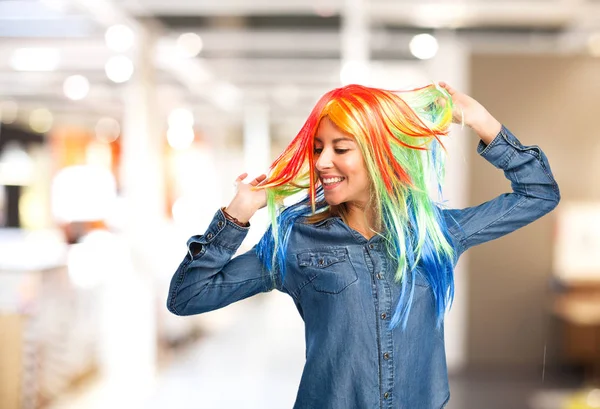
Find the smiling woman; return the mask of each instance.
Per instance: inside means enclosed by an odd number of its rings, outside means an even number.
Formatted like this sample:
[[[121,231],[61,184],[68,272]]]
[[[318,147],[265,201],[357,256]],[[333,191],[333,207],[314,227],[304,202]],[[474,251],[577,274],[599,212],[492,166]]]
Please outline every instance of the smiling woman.
[[[371,184],[361,152],[355,140],[344,133],[326,116],[320,123],[314,141],[314,166],[317,171],[318,177],[324,189],[325,199],[329,205],[339,205],[346,202],[359,204],[364,207],[370,199]]]
[[[394,92],[355,85],[334,89],[320,99],[301,130],[271,167],[269,173],[244,184],[246,173],[237,178],[237,194],[226,208],[217,211],[205,234],[189,238],[188,252],[171,280],[167,306],[176,315],[192,315],[214,310],[256,294],[276,289],[290,295],[305,323],[306,361],[294,409],[405,408],[443,408],[450,398],[444,344],[444,317],[453,299],[453,268],[460,255],[472,246],[501,237],[543,216],[556,206],[561,196],[544,153],[536,146],[524,146],[478,102],[443,83],[406,92]],[[442,139],[447,135],[451,121],[459,122],[462,117],[480,138],[478,152],[509,179],[513,191],[467,209],[445,209],[428,195],[432,175],[441,183],[444,168]],[[268,205],[272,223],[256,247],[233,258],[248,231],[248,222],[256,211]],[[307,194],[297,203],[285,207],[283,200],[301,191]]]
[[[267,188],[273,231],[272,242],[265,236],[259,245],[259,253],[269,270],[274,271],[270,261],[275,258],[281,271],[285,272],[284,255],[286,245],[280,243],[279,238],[288,236],[292,223],[288,222],[283,229],[278,221],[286,218],[277,216],[283,199],[295,191],[289,187],[307,186],[312,214],[294,212],[294,206],[287,212],[295,217],[307,215],[310,224],[338,215],[347,225],[367,239],[379,234],[385,239],[386,249],[397,265],[395,276],[398,282],[408,273],[414,276],[416,270],[409,267],[421,263],[428,265],[427,274],[435,286],[439,321],[451,301],[453,290],[452,267],[454,255],[441,214],[433,201],[427,194],[429,179],[427,169],[432,168],[440,186],[443,173],[442,138],[446,136],[452,119],[453,102],[445,88],[433,85],[402,93],[353,85],[333,90],[322,97],[313,110],[301,131],[272,166],[272,173],[259,186]],[[395,327],[402,319],[405,325],[411,305],[408,301],[415,289],[410,288],[399,301],[390,324]],[[316,201],[317,188],[323,195],[323,200]]]

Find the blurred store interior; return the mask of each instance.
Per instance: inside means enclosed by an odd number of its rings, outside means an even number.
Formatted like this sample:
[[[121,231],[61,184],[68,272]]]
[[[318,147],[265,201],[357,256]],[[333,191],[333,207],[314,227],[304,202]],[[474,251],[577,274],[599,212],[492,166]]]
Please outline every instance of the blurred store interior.
[[[555,212],[506,237],[470,250],[458,264],[456,300],[446,324],[446,345],[452,392],[450,409],[600,409],[600,183],[600,131],[596,125],[600,87],[600,2],[596,0],[216,0],[1,0],[0,9],[0,409],[152,409],[292,408],[304,360],[304,334],[301,320],[290,299],[273,291],[218,311],[194,317],[175,317],[164,308],[169,280],[185,254],[187,237],[203,233],[216,210],[233,198],[233,180],[244,171],[255,176],[267,170],[270,163],[296,135],[318,97],[341,84],[355,83],[401,90],[443,80],[477,98],[525,144],[539,144],[549,158],[563,198]],[[501,173],[476,155],[477,136],[456,125],[448,145],[449,157],[445,194],[452,208],[478,204],[511,189]],[[268,220],[260,212],[241,250],[248,250],[262,234]]]

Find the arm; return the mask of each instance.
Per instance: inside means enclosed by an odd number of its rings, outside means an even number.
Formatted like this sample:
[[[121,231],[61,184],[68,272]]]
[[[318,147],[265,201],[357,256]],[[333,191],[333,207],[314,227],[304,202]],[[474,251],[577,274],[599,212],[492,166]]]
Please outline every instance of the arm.
[[[271,291],[276,285],[264,269],[253,248],[244,254],[231,259],[241,244],[249,229],[249,221],[256,211],[266,205],[266,195],[263,189],[255,189],[257,185],[267,177],[263,174],[246,184],[242,182],[247,175],[245,172],[236,179],[237,193],[226,210],[228,217],[219,209],[204,235],[194,236],[187,241],[188,253],[179,266],[171,280],[167,304],[168,310],[177,315],[188,315],[197,314],[221,308],[232,303],[249,297],[260,292]]]
[[[454,241],[457,260],[461,253],[471,247],[503,236],[538,219],[555,208],[560,199],[560,192],[545,155],[538,146],[523,146],[514,135],[495,118],[478,102],[469,96],[454,89],[442,81],[440,85],[448,91],[454,101],[453,120],[458,123],[464,118],[465,124],[474,130],[481,139],[477,150],[480,155],[497,168],[503,170],[506,178],[511,182],[512,193],[506,193],[478,206],[461,209],[442,210],[442,212]]]
[[[188,252],[173,276],[171,280],[167,302],[167,308],[175,315],[187,315],[198,314],[218,309],[261,292],[268,292],[276,286],[264,269],[253,248],[248,252],[231,259],[244,239],[249,229],[238,225],[226,219],[220,209],[213,219],[204,235],[194,236],[189,239],[187,244]]]
[[[454,239],[457,252],[457,257],[468,248],[503,236],[540,218],[555,208],[560,199],[560,192],[545,155],[538,146],[523,146],[507,128],[503,126],[497,136],[487,145],[482,138],[477,149],[479,154],[496,167],[504,171],[505,176],[511,183],[512,193],[506,193],[480,205],[463,209],[450,209],[442,211],[450,232]]]

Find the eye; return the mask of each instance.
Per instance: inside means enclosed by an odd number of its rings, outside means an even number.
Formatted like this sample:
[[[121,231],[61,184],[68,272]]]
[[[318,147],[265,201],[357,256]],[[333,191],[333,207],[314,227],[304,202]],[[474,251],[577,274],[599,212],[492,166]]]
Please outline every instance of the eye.
[[[335,149],[335,152],[338,154],[343,154],[349,151],[349,149]]]
[[[323,150],[323,148],[319,148],[315,147],[313,149],[313,153],[316,154],[321,154]]]

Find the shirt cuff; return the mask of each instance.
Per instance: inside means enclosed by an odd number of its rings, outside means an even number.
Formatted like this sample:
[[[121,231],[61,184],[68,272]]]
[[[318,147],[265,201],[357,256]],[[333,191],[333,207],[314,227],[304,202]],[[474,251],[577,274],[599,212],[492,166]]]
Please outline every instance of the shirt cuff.
[[[242,227],[227,219],[220,208],[215,214],[209,226],[203,235],[196,235],[191,237],[187,242],[188,253],[193,257],[204,251],[205,246],[213,243],[230,250],[235,253],[248,233],[250,227]]]
[[[502,124],[501,130],[488,146],[482,141],[479,142],[477,149],[478,154],[496,167],[501,169],[505,168],[509,160],[515,152],[515,150],[522,151],[537,148],[522,145],[518,139]]]

